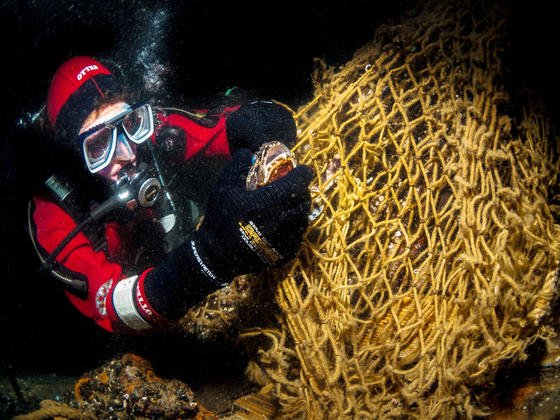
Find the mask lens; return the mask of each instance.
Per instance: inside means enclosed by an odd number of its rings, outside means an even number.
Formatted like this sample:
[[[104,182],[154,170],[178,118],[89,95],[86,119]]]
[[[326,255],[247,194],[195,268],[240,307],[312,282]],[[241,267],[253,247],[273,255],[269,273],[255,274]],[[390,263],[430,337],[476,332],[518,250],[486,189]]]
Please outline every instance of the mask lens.
[[[83,146],[86,162],[91,170],[101,167],[106,162],[110,159],[114,148],[114,129],[111,127],[104,127],[87,136],[84,140]]]
[[[148,139],[153,134],[154,128],[153,118],[151,108],[150,106],[146,104],[134,110],[125,116],[121,124],[129,139],[136,143],[141,143]]]

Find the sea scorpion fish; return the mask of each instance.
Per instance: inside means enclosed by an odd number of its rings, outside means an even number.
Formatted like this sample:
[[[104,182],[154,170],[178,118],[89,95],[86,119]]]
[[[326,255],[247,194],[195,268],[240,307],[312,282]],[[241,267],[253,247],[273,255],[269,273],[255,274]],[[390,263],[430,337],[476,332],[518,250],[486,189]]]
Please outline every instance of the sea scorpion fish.
[[[253,163],[246,179],[246,188],[249,190],[255,190],[276,180],[284,176],[297,166],[296,158],[287,146],[278,141],[271,141],[262,145],[253,156]]]
[[[271,141],[262,145],[253,156],[252,161],[252,165],[246,179],[246,188],[249,190],[255,190],[276,180],[286,175],[297,166],[297,161],[295,156],[286,145],[278,141]],[[337,172],[340,167],[340,158],[337,154],[329,163],[327,168],[321,177],[324,184],[323,189],[324,192],[330,189],[333,185],[335,181]],[[324,206],[319,195],[319,188],[316,184],[310,187],[312,197],[312,207],[308,217],[310,222],[314,221],[322,212]]]

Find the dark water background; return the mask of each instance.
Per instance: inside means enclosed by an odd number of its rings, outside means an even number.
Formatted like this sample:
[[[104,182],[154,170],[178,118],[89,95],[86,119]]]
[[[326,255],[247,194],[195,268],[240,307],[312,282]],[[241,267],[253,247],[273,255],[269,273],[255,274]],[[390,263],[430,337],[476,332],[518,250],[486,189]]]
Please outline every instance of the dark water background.
[[[25,232],[26,204],[36,168],[42,161],[29,138],[13,129],[18,118],[36,111],[43,105],[50,77],[61,62],[73,55],[91,55],[111,59],[148,99],[168,105],[197,105],[235,85],[281,101],[295,108],[312,98],[311,74],[313,57],[321,57],[330,65],[344,64],[360,46],[372,39],[376,26],[412,8],[409,0],[382,2],[358,0],[325,4],[319,1],[240,2],[176,1],[23,1],[1,2],[0,26],[2,33],[0,73],[2,154],[0,181],[1,204],[0,291],[2,366],[11,368],[16,374],[54,372],[79,375],[124,350],[138,351],[155,363],[160,372],[186,375],[191,384],[206,377],[239,372],[244,368],[243,356],[232,347],[188,341],[181,337],[160,336],[141,340],[111,336],[77,313],[57,287],[38,274],[38,264]],[[508,56],[512,85],[540,92],[557,121],[559,84],[556,60],[559,54],[557,21],[551,1],[511,2],[514,19]]]

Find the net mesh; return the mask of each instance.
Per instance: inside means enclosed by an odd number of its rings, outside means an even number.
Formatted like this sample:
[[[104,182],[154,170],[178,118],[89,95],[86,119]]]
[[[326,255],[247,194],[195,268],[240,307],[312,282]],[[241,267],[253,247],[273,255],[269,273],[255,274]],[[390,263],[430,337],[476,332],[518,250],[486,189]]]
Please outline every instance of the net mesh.
[[[560,252],[560,227],[555,222],[549,189],[556,184],[559,166],[555,151],[550,146],[551,130],[542,112],[530,105],[517,112],[505,88],[503,62],[508,15],[500,6],[453,2],[425,3],[421,12],[378,29],[373,40],[357,51],[350,61],[337,70],[318,61],[314,76],[315,98],[296,113],[300,140],[294,149],[300,163],[311,165],[319,175],[315,191],[316,205],[322,210],[308,231],[301,251],[277,286],[275,298],[278,308],[274,325],[243,330],[241,337],[259,344],[247,374],[277,397],[283,418],[349,418],[377,416],[472,416],[486,412],[477,395],[477,386],[490,383],[503,362],[524,358],[527,346],[538,337],[553,334],[545,316],[553,300]]]

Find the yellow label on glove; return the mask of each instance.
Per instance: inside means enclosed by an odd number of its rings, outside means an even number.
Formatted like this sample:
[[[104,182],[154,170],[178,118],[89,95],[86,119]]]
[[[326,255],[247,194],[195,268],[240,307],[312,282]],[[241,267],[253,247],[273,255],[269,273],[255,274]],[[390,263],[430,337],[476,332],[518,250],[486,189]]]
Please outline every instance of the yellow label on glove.
[[[264,237],[252,221],[245,224],[240,221],[239,224],[241,236],[244,241],[263,261],[269,265],[272,265],[280,260],[281,256],[276,249],[273,248]]]

